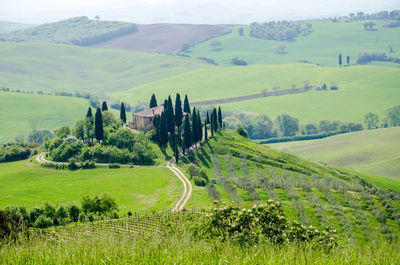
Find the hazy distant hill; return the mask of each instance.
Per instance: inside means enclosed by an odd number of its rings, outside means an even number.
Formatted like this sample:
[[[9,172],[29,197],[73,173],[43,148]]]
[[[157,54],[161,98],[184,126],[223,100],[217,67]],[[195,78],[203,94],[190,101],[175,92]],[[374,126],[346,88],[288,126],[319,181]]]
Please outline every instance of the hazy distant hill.
[[[129,34],[94,45],[94,47],[128,50],[134,50],[147,52],[176,53],[180,51],[183,44],[193,45],[198,43],[220,35],[224,33],[229,33],[231,28],[230,26],[216,25],[203,25],[181,24],[151,24],[149,25],[138,25],[138,31],[135,33]]]
[[[135,24],[122,22],[91,20],[87,17],[77,17],[57,22],[40,25],[32,28],[17,31],[2,35],[0,35],[0,41],[29,42],[35,41],[36,42],[48,42],[68,44],[81,45],[86,46],[91,45],[124,35],[136,32],[137,28]]]
[[[8,33],[17,30],[22,30],[27,28],[32,27],[32,25],[20,23],[9,22],[5,21],[0,21],[0,34]]]

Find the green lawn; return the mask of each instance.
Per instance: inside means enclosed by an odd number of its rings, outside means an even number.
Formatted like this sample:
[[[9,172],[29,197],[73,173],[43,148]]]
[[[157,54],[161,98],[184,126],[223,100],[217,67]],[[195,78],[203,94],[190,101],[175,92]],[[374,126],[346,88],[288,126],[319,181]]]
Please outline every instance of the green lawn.
[[[350,121],[362,121],[364,114],[368,112],[373,112],[382,116],[386,109],[399,104],[400,92],[398,85],[400,81],[400,69],[378,66],[323,67],[307,64],[289,64],[285,65],[272,65],[266,66],[258,65],[230,67],[212,67],[193,71],[165,79],[134,87],[127,91],[113,93],[112,97],[128,99],[131,103],[137,100],[148,100],[154,91],[160,100],[168,95],[178,92],[189,95],[192,102],[196,101],[226,98],[259,93],[265,88],[270,92],[273,86],[280,86],[280,89],[290,89],[294,83],[297,87],[303,87],[306,80],[315,86],[325,83],[329,86],[332,82],[339,86],[339,91],[315,91],[292,95],[287,95],[276,97],[267,97],[244,101],[222,104],[221,106],[225,112],[239,110],[247,111],[269,115],[273,120],[278,114],[286,112],[300,119],[300,123],[317,122],[323,119]]]
[[[86,113],[88,106],[89,106],[88,101],[80,98],[70,97],[52,96],[25,94],[4,92],[0,92],[0,111],[3,115],[0,115],[0,142],[4,142],[13,140],[15,136],[20,134],[27,136],[31,130],[30,125],[32,121],[37,124],[37,129],[41,129],[44,128],[52,130],[63,125],[68,125],[72,126],[76,120],[81,119]]]
[[[271,144],[270,147],[290,152],[307,159],[324,162],[333,165],[359,170],[377,175],[400,179],[400,127],[371,130],[339,135],[317,140],[303,141]]]
[[[137,85],[167,77],[198,68],[208,66],[203,61],[171,55],[163,55],[129,51],[90,48],[67,45],[43,43],[11,43],[1,42],[0,47],[0,87],[5,86],[14,89],[57,91],[72,91],[77,90],[86,91],[92,94],[123,90]]]
[[[381,26],[393,21],[375,21],[377,31],[365,31],[363,25],[365,21],[346,23],[333,23],[328,20],[323,20],[319,21],[308,21],[303,23],[311,23],[313,27],[313,31],[310,35],[297,37],[296,41],[286,42],[259,39],[248,36],[248,26],[236,26],[231,34],[216,38],[222,42],[222,50],[218,51],[212,51],[210,45],[211,40],[202,43],[192,48],[192,52],[187,54],[193,57],[206,57],[211,58],[221,65],[231,65],[230,59],[236,57],[243,59],[250,64],[277,64],[298,62],[300,60],[307,60],[313,63],[325,66],[334,66],[338,65],[338,54],[341,53],[344,57],[344,63],[347,55],[351,56],[351,63],[355,63],[358,53],[367,50],[388,52],[387,45],[391,44],[395,52],[387,55],[395,57],[400,57],[400,28],[385,29]],[[287,54],[277,54],[273,48],[282,43],[287,46]],[[237,30],[240,27],[245,27],[245,36],[240,36]]]
[[[35,206],[47,201],[54,204],[61,203],[70,203],[75,202],[79,203],[84,195],[88,194],[93,196],[108,193],[115,199],[121,210],[124,214],[128,211],[141,211],[153,209],[158,210],[170,208],[177,199],[181,195],[182,189],[180,182],[167,168],[161,167],[142,167],[136,168],[77,170],[78,171],[57,170],[38,167],[27,164],[24,160],[19,162],[5,163],[0,164],[0,209],[8,205],[24,205],[28,208]]]

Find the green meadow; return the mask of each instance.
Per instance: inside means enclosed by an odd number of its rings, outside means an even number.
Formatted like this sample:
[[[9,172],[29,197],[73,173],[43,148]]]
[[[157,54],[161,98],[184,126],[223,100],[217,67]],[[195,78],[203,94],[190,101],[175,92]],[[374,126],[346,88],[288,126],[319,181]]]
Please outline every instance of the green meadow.
[[[395,57],[400,57],[400,28],[382,28],[382,25],[389,23],[393,21],[373,21],[377,24],[376,31],[370,31],[364,30],[363,24],[366,21],[360,21],[344,23],[334,23],[328,20],[322,20],[318,21],[306,21],[302,23],[312,23],[313,32],[306,36],[299,35],[295,41],[285,42],[270,40],[259,39],[248,36],[249,26],[236,26],[231,34],[221,36],[216,38],[222,42],[221,50],[217,51],[213,51],[210,45],[212,39],[191,48],[191,53],[186,53],[193,57],[204,57],[211,58],[221,65],[231,65],[231,58],[238,57],[245,60],[248,64],[271,64],[294,63],[300,60],[307,60],[322,66],[338,66],[338,54],[341,53],[345,58],[350,55],[351,63],[355,63],[358,53],[364,51],[378,51],[385,52],[389,55]],[[286,54],[281,54],[276,53],[274,47],[281,44],[287,45]],[[238,29],[238,28],[244,28],[244,36],[239,36]],[[394,53],[388,53],[388,45],[392,45]]]
[[[400,127],[364,131],[338,135],[322,139],[316,140],[293,142],[270,144],[269,146],[276,149],[289,152],[310,160],[323,162],[332,165],[349,168],[366,172],[377,175],[389,177],[400,180]]]
[[[189,72],[161,80],[134,87],[129,90],[110,94],[115,98],[125,99],[131,102],[138,100],[148,100],[153,92],[161,99],[177,92],[190,95],[191,102],[206,100],[227,98],[259,93],[264,89],[271,92],[273,86],[278,86],[282,89],[290,89],[294,85],[301,88],[307,80],[314,86],[326,83],[328,87],[335,82],[340,89],[336,91],[314,91],[297,94],[271,97],[265,97],[251,100],[221,104],[225,112],[239,110],[248,111],[256,113],[266,114],[273,118],[277,115],[285,112],[298,118],[302,123],[319,121],[325,119],[348,121],[362,121],[364,114],[368,112],[373,112],[382,116],[386,109],[399,104],[400,92],[398,85],[400,81],[400,69],[377,66],[323,67],[307,64],[287,64],[283,65],[258,65],[227,67],[210,67]]]
[[[85,114],[89,105],[87,100],[81,98],[27,94],[4,92],[0,92],[0,110],[2,114],[0,117],[0,142],[12,141],[16,135],[22,135],[27,136],[32,130],[30,126],[32,121],[38,129],[47,129],[52,130],[63,125],[68,125],[72,126],[76,120],[81,119]]]
[[[68,204],[74,202],[79,203],[84,195],[89,195],[94,196],[106,193],[110,194],[116,201],[123,215],[129,211],[161,210],[170,208],[181,194],[181,185],[179,181],[170,170],[164,167],[143,167],[112,169],[104,168],[100,168],[88,170],[80,170],[72,171],[43,168],[26,161],[20,161],[18,162],[4,163],[0,164],[0,209],[10,205],[16,206],[23,205],[29,209],[34,206],[39,206],[44,202],[49,202],[52,204]]]
[[[200,60],[171,55],[163,55],[129,51],[90,48],[67,45],[43,43],[20,43],[0,42],[0,49],[0,87],[4,86],[13,89],[56,91],[72,91],[77,90],[84,91],[94,94],[122,90],[151,81],[157,80],[202,67],[208,66]]]

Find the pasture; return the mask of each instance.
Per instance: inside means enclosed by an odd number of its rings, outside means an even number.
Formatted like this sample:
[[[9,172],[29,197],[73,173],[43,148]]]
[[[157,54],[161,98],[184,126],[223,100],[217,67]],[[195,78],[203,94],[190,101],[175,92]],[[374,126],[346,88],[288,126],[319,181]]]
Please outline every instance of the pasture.
[[[377,175],[389,177],[400,180],[400,127],[393,127],[384,129],[370,130],[339,135],[317,140],[303,141],[272,144],[268,145],[272,148],[292,153],[309,160],[318,161],[337,166],[349,168],[366,172]]]
[[[84,195],[89,195],[94,196],[106,193],[110,194],[116,201],[120,209],[121,213],[125,214],[129,211],[161,210],[170,208],[181,194],[181,183],[173,174],[169,169],[162,167],[143,167],[112,169],[104,168],[71,171],[65,170],[58,170],[39,167],[26,161],[17,161],[19,162],[4,163],[0,164],[0,209],[10,205],[25,205],[28,209],[34,206],[39,206],[44,202],[68,204],[74,202],[79,203]]]
[[[0,92],[0,110],[2,114],[0,117],[0,142],[4,142],[14,140],[15,136],[20,135],[27,136],[32,130],[31,125],[32,121],[38,129],[47,129],[52,130],[64,125],[68,125],[72,126],[76,120],[83,118],[86,113],[89,106],[88,101],[81,98],[27,94],[4,92]]]
[[[222,42],[221,50],[213,51],[210,46],[211,40],[202,43],[193,47],[188,55],[195,57],[204,57],[211,58],[221,65],[231,65],[231,58],[238,57],[245,60],[248,64],[274,64],[295,63],[301,60],[306,60],[322,66],[337,66],[339,52],[345,57],[350,56],[351,65],[355,63],[359,52],[368,51],[377,51],[386,52],[388,56],[400,57],[400,28],[382,28],[383,25],[393,21],[373,21],[377,24],[376,31],[370,31],[364,30],[363,24],[366,21],[360,21],[344,23],[334,23],[329,20],[304,21],[303,23],[311,23],[313,32],[306,36],[299,35],[295,41],[280,42],[279,41],[259,39],[248,36],[249,26],[236,26],[231,34],[216,38]],[[287,48],[285,53],[279,54],[275,51],[274,47],[280,44],[284,44]],[[238,28],[244,28],[244,36],[240,36],[238,32]],[[395,53],[388,53],[388,45],[392,45]]]

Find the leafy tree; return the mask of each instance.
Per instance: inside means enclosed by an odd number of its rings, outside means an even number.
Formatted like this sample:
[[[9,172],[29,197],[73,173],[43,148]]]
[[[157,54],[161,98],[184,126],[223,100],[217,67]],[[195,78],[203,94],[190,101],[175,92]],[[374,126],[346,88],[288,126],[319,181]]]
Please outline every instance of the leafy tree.
[[[61,139],[65,138],[71,134],[71,130],[69,126],[65,125],[59,128],[54,130],[54,135],[55,135],[61,138]]]
[[[304,127],[304,134],[315,134],[319,133],[317,126],[313,124],[306,124]]]
[[[340,121],[336,121],[322,120],[319,125],[319,127],[320,131],[326,133],[333,132],[337,131],[340,124]]]
[[[86,138],[89,142],[90,145],[94,136],[94,126],[93,117],[87,117],[86,119],[85,117],[84,125],[86,136]]]
[[[388,127],[389,126],[400,126],[400,105],[393,107],[387,110],[386,113],[385,119],[386,119]]]
[[[183,115],[182,104],[179,93],[176,94],[175,107],[175,125],[179,128],[181,127],[183,119]]]
[[[222,116],[221,107],[219,107],[218,110],[218,119],[219,127],[222,128]]]
[[[79,220],[80,209],[76,204],[72,204],[68,209],[68,211],[71,221],[76,222]]]
[[[184,149],[191,147],[192,143],[192,133],[189,119],[188,115],[186,115],[184,121]]]
[[[126,113],[124,104],[122,101],[120,109],[120,119],[124,122],[122,123],[126,123]]]
[[[342,56],[343,55],[339,54],[339,65],[342,66]]]
[[[220,40],[216,39],[215,39],[211,41],[210,44],[210,45],[214,51],[216,51],[220,49],[221,49],[222,43]]]
[[[158,105],[157,102],[155,94],[152,94],[149,107],[150,108],[156,107]]]
[[[120,128],[115,132],[110,134],[105,142],[105,144],[118,147],[120,149],[127,149],[134,152],[133,148],[135,141],[135,133],[130,130],[128,130],[124,128]]]
[[[183,111],[186,113],[191,113],[191,110],[189,102],[187,95],[185,95],[184,103],[184,107]]]
[[[103,123],[102,114],[100,108],[97,108],[95,116],[95,136],[96,140],[100,142],[103,138],[104,134]]]
[[[108,111],[108,107],[106,101],[103,101],[102,106],[102,111]]]
[[[376,23],[374,22],[367,22],[363,24],[365,30],[370,30],[370,31],[374,30],[374,28],[376,25]]]
[[[283,136],[292,136],[296,134],[299,130],[299,120],[287,114],[280,114],[282,115],[278,115],[278,116],[275,123],[278,127],[280,131]]]
[[[244,60],[237,57],[235,57],[231,59],[231,63],[234,65],[247,65],[248,63]]]
[[[283,44],[280,44],[274,47],[275,52],[279,54],[283,54],[287,52],[284,51],[287,49],[287,46]]]
[[[239,28],[238,31],[240,36],[243,36],[244,34],[244,28]]]
[[[184,45],[183,43],[180,51],[185,53],[189,53],[190,51],[191,45],[187,43],[184,43]]]
[[[73,129],[73,135],[79,139],[82,139],[80,140],[85,141],[85,120],[78,120],[75,124],[75,125]]]
[[[59,220],[63,222],[61,223],[65,223],[67,218],[68,218],[68,213],[67,209],[62,205],[59,205],[56,210],[55,217]]]
[[[373,129],[378,128],[379,122],[379,118],[377,114],[369,112],[370,113],[365,114],[364,119],[364,123],[368,130],[369,130]]]

